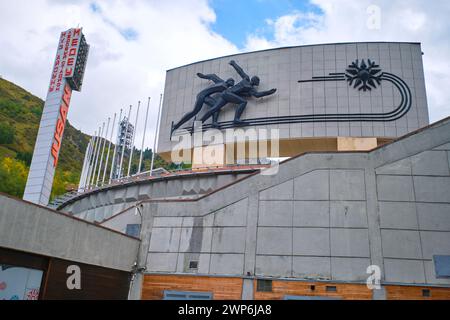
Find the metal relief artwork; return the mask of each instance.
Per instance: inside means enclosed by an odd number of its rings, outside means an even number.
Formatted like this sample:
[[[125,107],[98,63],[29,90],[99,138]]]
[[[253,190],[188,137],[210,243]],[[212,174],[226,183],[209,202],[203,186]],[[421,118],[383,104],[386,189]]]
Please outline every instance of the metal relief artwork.
[[[381,75],[377,75],[382,71],[379,69],[379,65],[377,65],[368,58],[368,66],[363,59],[360,65],[357,60],[352,63],[346,71],[347,72],[345,75],[350,86],[355,82],[353,89],[354,88],[360,90],[367,91],[367,90],[371,91],[373,87],[376,90],[376,82],[379,86],[381,83]]]
[[[237,73],[241,76],[242,80],[236,84],[234,79],[230,78],[225,81],[214,74],[204,75],[198,72],[197,76],[203,79],[212,80],[214,84],[200,92],[197,96],[195,105],[193,110],[185,115],[178,123],[172,124],[171,133],[178,129],[182,125],[197,115],[201,110],[205,103],[211,109],[201,118],[202,124],[212,116],[212,124],[204,127],[222,128],[222,123],[218,123],[218,118],[220,110],[229,103],[237,104],[238,106],[235,112],[235,116],[232,122],[233,126],[237,126],[248,125],[248,123],[240,119],[248,103],[245,98],[254,97],[258,98],[270,95],[276,92],[276,88],[267,91],[259,92],[254,88],[260,85],[260,78],[256,76],[251,77],[245,73],[243,69],[232,59],[229,64],[235,69]]]
[[[379,65],[370,59],[363,61],[356,60],[349,65],[345,73],[331,73],[327,76],[315,76],[308,80],[299,80],[298,83],[333,81],[347,81],[352,89],[365,92],[369,92],[381,86],[384,81],[391,82],[400,93],[401,101],[398,106],[392,106],[392,111],[383,113],[353,113],[315,114],[280,116],[255,118],[241,120],[241,116],[247,105],[246,98],[253,97],[258,98],[274,94],[276,89],[260,92],[255,89],[261,81],[257,76],[249,77],[237,63],[233,60],[229,63],[243,79],[235,85],[233,78],[225,81],[214,75],[197,75],[202,78],[211,80],[216,83],[198,94],[196,103],[193,111],[187,114],[176,124],[172,126],[171,134],[182,125],[197,115],[205,104],[210,108],[201,119],[202,124],[212,117],[212,124],[203,124],[203,130],[214,128],[225,129],[240,126],[252,126],[278,124],[322,122],[365,122],[394,121],[404,116],[411,109],[412,97],[410,89],[401,78],[391,73],[383,72]],[[237,104],[234,120],[218,122],[219,113],[228,103]],[[193,132],[193,127],[185,127],[189,132]]]
[[[200,121],[204,122],[215,113],[218,112],[228,103],[238,104],[233,122],[235,126],[247,125],[247,122],[240,120],[241,116],[247,105],[246,97],[252,97],[258,98],[270,95],[276,92],[276,89],[272,89],[267,91],[259,92],[254,88],[260,85],[260,78],[256,76],[251,77],[245,73],[241,67],[232,59],[229,64],[235,69],[237,73],[241,76],[242,80],[235,85],[228,88],[219,95],[216,103],[211,110],[206,113]],[[215,127],[221,127],[217,122],[213,122],[212,126]]]
[[[215,83],[208,87],[197,94],[195,105],[193,110],[185,115],[183,117],[179,122],[172,126],[172,132],[188,121],[196,116],[201,110],[205,104],[212,108],[216,103],[215,94],[225,91],[228,88],[234,86],[235,81],[231,78],[227,79],[226,81],[214,74],[205,75],[201,73],[197,73],[197,76],[203,79],[211,80]],[[213,112],[213,122],[216,123],[218,116],[218,112]]]

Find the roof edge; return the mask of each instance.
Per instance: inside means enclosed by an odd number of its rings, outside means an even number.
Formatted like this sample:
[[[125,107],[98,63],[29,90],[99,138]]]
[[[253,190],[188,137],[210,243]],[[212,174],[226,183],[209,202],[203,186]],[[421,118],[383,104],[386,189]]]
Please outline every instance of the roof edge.
[[[172,68],[166,70],[166,73],[177,69],[201,63],[223,58],[255,53],[271,51],[277,50],[297,48],[310,47],[332,45],[337,45],[360,44],[378,44],[382,43],[387,44],[385,43],[394,44],[410,44],[421,45],[421,42],[396,41],[368,41],[366,42],[363,41],[359,42],[345,42],[327,43],[311,44],[291,46],[285,46],[273,48],[243,52],[225,55],[207,59],[201,60]]]
[[[101,224],[88,221],[69,214],[64,212],[55,210],[42,205],[38,204],[25,200],[0,192],[0,196],[2,196],[11,200],[22,203],[42,209],[46,210],[52,213],[67,217],[68,218],[94,226],[126,237],[137,241],[141,241],[141,239],[136,237],[131,236],[127,234],[101,225]]]

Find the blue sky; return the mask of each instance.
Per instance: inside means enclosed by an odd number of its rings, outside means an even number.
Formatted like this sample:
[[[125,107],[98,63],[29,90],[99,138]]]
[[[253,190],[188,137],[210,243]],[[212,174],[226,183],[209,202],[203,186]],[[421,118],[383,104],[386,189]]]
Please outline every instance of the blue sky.
[[[273,40],[273,31],[271,27],[266,24],[267,19],[276,20],[278,17],[289,14],[295,11],[306,12],[312,12],[319,14],[322,12],[320,8],[310,3],[310,0],[242,0],[238,1],[226,0],[210,0],[209,3],[216,15],[216,21],[212,26],[212,30],[223,36],[240,48],[244,48],[246,43],[247,36],[250,34],[256,34],[269,40]]]

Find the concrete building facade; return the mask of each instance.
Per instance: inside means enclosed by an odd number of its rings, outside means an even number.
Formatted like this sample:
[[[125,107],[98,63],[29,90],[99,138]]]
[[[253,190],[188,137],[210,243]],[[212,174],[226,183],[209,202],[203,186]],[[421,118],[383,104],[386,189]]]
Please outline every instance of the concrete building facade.
[[[167,71],[158,147],[158,151],[165,159],[170,159],[170,152],[177,142],[171,134],[172,122],[176,123],[183,115],[192,110],[198,93],[212,83],[195,76],[199,72],[205,74],[214,73],[223,79],[232,78],[237,82],[242,79],[228,63],[234,59],[249,76],[258,76],[261,80],[259,91],[277,88],[276,94],[259,99],[248,99],[248,104],[242,116],[243,120],[253,119],[276,118],[275,123],[254,125],[255,129],[279,129],[281,143],[280,156],[295,156],[299,150],[310,151],[311,145],[302,149],[302,141],[314,139],[315,143],[320,145],[324,143],[324,138],[349,137],[376,137],[382,139],[390,139],[401,136],[429,124],[421,45],[417,43],[397,43],[376,42],[372,43],[351,43],[316,45],[279,48],[239,54],[203,61],[172,69]],[[347,82],[344,77],[346,71],[353,62],[359,65],[364,61],[366,65],[370,61],[375,62],[380,72],[392,74],[403,80],[410,91],[411,108],[405,115],[396,120],[370,121],[319,121],[317,116],[313,122],[303,122],[299,119],[307,115],[386,114],[396,109],[403,98],[403,94],[390,79],[385,79],[370,90],[360,90]],[[222,109],[218,122],[225,122],[233,119],[235,107],[230,105]],[[292,117],[287,123],[280,120],[280,117]],[[181,128],[189,128],[192,124],[192,119]],[[206,111],[206,107],[197,116],[198,121]],[[322,146],[321,151],[333,150],[328,146]],[[297,143],[292,146],[287,143]]]
[[[133,272],[133,267],[137,260],[140,244],[139,240],[116,231],[34,204],[0,194],[0,281],[1,285],[0,300],[75,299],[127,299]],[[75,274],[79,286],[69,287]]]
[[[171,179],[176,181],[183,178],[163,177],[139,185],[122,186],[139,190],[152,190],[144,200],[130,202],[128,207],[114,214],[112,205],[104,209],[112,214],[109,218],[97,221],[97,225],[8,197],[0,197],[0,250],[4,259],[21,253],[50,258],[56,268],[66,267],[68,262],[83,265],[97,275],[117,270],[132,279],[131,284],[123,283],[121,289],[130,287],[129,299],[163,299],[183,296],[220,299],[450,299],[450,283],[448,259],[450,255],[450,117],[371,151],[349,152],[320,152],[303,154],[282,163],[276,176],[266,176],[255,170],[195,196],[185,197],[170,194],[166,197],[154,186]],[[380,271],[380,289],[370,290],[366,283],[375,265]],[[64,286],[64,282],[53,280],[45,297],[50,298]],[[133,225],[138,227],[139,240],[120,234],[128,232]],[[106,188],[90,199],[102,199],[111,189]],[[87,197],[71,202],[72,209]],[[100,297],[124,298],[123,293],[117,296],[104,295]],[[97,297],[89,294],[81,297]],[[77,215],[83,217],[82,209]]]
[[[142,239],[141,264],[147,268],[143,277],[142,298],[163,297],[163,291],[180,289],[178,277],[206,276],[213,279],[233,277],[240,280],[240,288],[234,297],[245,298],[284,298],[293,292],[303,296],[330,296],[338,298],[421,298],[422,290],[431,290],[431,297],[450,299],[450,279],[446,276],[437,276],[436,256],[450,256],[450,118],[369,152],[310,153],[289,160],[281,164],[277,176],[266,176],[256,173],[196,199],[174,200],[148,200],[103,222],[109,228],[123,230],[138,209],[141,215]],[[382,289],[372,291],[366,288],[367,268],[374,265],[380,268]],[[285,283],[278,295],[262,294],[256,290],[258,279],[268,279],[276,283]],[[336,287],[336,291],[312,291],[308,289],[311,285]],[[158,293],[151,284],[156,277],[158,284],[166,277],[165,287]],[[228,287],[223,284],[212,293],[221,298]],[[398,288],[404,288],[403,295],[398,293]]]
[[[260,99],[250,98],[242,118],[252,128],[280,129],[280,156],[292,157],[281,163],[276,174],[267,176],[257,167],[230,167],[201,169],[100,188],[78,196],[61,205],[58,209],[124,233],[135,232],[142,239],[137,262],[141,272],[137,274],[130,297],[137,299],[201,298],[228,299],[450,299],[450,118],[428,126],[428,114],[420,43],[350,43],[282,48],[235,55],[192,64],[167,71],[158,152],[167,159],[176,141],[169,140],[178,134],[170,131],[171,125],[192,109],[197,94],[209,85],[206,81],[196,77],[196,73],[214,73],[223,78],[240,79],[229,63],[233,59],[251,76],[261,77],[260,91],[277,87],[277,93]],[[235,109],[227,105],[219,115],[219,130],[229,128]],[[192,123],[188,122],[183,127],[188,130]]]
[[[113,230],[140,238],[140,243],[122,239],[116,244],[122,251],[113,257],[99,255],[123,271],[135,255],[129,299],[450,299],[450,117],[428,126],[428,114],[420,43],[350,43],[282,48],[235,55],[196,63],[167,71],[158,152],[168,159],[175,142],[170,139],[178,134],[171,132],[172,122],[176,122],[193,107],[197,94],[209,85],[206,81],[195,77],[196,73],[215,73],[222,78],[240,79],[228,62],[235,60],[249,75],[261,77],[260,91],[277,87],[277,93],[260,99],[250,98],[242,118],[248,127],[278,129],[280,134],[280,156],[291,157],[280,164],[275,175],[263,174],[264,165],[245,166],[237,165],[173,172],[156,177],[138,177],[85,192],[59,205],[59,211]],[[227,105],[219,115],[219,129],[231,128],[235,108]],[[85,253],[92,258],[97,254],[89,249]],[[95,241],[110,241],[102,236]]]

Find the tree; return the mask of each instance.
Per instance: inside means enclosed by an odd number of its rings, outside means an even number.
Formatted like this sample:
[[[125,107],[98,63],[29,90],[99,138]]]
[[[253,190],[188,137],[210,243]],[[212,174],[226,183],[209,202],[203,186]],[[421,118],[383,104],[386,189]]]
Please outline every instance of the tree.
[[[1,160],[0,165],[0,191],[18,197],[22,197],[24,192],[25,187],[28,173],[28,169],[25,164],[21,161],[12,158],[6,157]]]
[[[0,124],[0,144],[9,144],[13,143],[14,137],[14,128],[7,123],[3,123],[5,122],[1,123]]]
[[[31,165],[32,157],[32,153],[28,152],[24,152],[18,151],[16,157],[17,160],[21,160],[22,161],[29,167]]]
[[[64,194],[69,191],[77,189],[79,178],[80,177],[78,172],[65,171],[59,168],[55,172],[55,173],[50,200],[52,200],[57,197]]]

